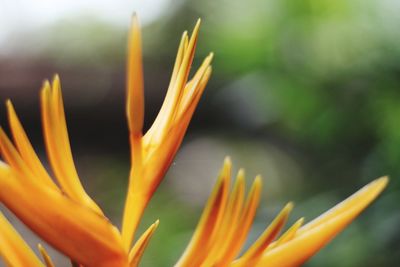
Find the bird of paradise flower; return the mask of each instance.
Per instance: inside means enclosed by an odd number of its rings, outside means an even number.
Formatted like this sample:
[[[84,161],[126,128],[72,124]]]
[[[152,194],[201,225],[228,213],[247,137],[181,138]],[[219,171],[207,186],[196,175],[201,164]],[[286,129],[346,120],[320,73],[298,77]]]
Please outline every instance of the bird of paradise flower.
[[[75,168],[68,137],[59,77],[55,76],[52,83],[45,81],[41,92],[41,110],[45,143],[50,164],[58,185],[43,166],[34,150],[10,101],[6,102],[13,143],[0,127],[0,150],[4,162],[0,161],[0,201],[26,225],[48,243],[70,258],[73,266],[100,267],[133,267],[138,265],[148,243],[160,222],[155,222],[133,243],[136,230],[145,209],[161,181],[180,145],[194,111],[211,74],[212,53],[206,58],[192,78],[188,79],[199,32],[200,20],[196,25],[191,36],[185,32],[181,39],[171,79],[164,102],[158,115],[150,129],[143,134],[144,102],[141,45],[141,34],[138,19],[134,15],[129,39],[127,70],[127,103],[126,108],[131,148],[131,169],[121,231],[108,220],[100,208],[85,192]],[[303,226],[304,218],[300,219],[279,236],[293,207],[292,203],[287,204],[255,242],[244,253],[240,253],[252,224],[260,199],[261,177],[257,176],[246,196],[244,171],[240,169],[231,190],[231,161],[226,157],[218,180],[204,210],[197,227],[185,251],[175,265],[179,267],[214,266],[299,266],[317,252],[341,231],[373,201],[385,187],[388,181],[387,177],[380,178],[372,182],[347,199],[316,219]],[[6,265],[16,267],[54,266],[44,247],[39,244],[39,250],[43,258],[42,262],[0,212],[0,255]]]

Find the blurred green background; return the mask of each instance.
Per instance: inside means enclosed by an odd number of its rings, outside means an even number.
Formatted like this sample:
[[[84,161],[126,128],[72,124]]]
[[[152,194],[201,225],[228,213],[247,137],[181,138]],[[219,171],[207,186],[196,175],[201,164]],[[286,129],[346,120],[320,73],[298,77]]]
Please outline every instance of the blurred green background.
[[[215,54],[212,78],[199,105],[180,151],[159,190],[150,205],[143,221],[143,228],[159,218],[161,222],[141,266],[170,266],[178,259],[190,237],[225,155],[231,155],[235,168],[245,167],[249,181],[260,172],[264,182],[263,197],[249,241],[253,241],[288,200],[297,204],[289,222],[304,216],[309,220],[331,207],[370,181],[383,175],[390,175],[392,181],[384,194],[343,233],[304,266],[311,267],[400,266],[400,260],[400,181],[400,2],[395,0],[279,0],[202,0],[155,0],[138,3],[124,0],[110,1],[32,1],[0,0],[0,100],[11,98],[38,152],[45,158],[41,134],[38,94],[42,81],[57,72],[61,75],[72,148],[80,175],[87,189],[117,225],[120,221],[129,168],[129,148],[124,114],[126,38],[131,11],[137,10],[143,22],[144,54],[146,93],[146,128],[156,115],[164,97],[181,33],[192,28],[198,16],[203,19],[195,66],[212,50]],[[8,216],[33,246],[38,240],[14,218]],[[58,266],[67,266],[65,260],[52,251]],[[0,112],[1,125],[6,126],[5,107]]]

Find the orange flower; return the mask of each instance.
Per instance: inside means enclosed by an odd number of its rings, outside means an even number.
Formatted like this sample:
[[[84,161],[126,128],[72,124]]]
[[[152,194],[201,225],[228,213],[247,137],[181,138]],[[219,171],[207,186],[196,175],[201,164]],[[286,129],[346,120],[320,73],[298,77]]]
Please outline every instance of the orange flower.
[[[246,199],[245,198],[245,183],[244,170],[239,170],[231,193],[229,189],[231,180],[231,163],[228,157],[224,163],[219,179],[207,203],[195,232],[186,250],[176,265],[177,267],[202,266],[214,266],[218,267],[227,266],[235,267],[248,266],[274,266],[284,267],[299,266],[312,256],[341,231],[381,193],[388,181],[388,177],[383,177],[372,182],[350,197],[316,219],[302,227],[305,218],[301,218],[296,222],[283,234],[279,238],[279,233],[283,229],[293,207],[293,203],[288,203],[261,235],[240,257],[236,259],[243,246],[255,215],[256,210],[260,200],[261,185],[261,176],[256,177]]]
[[[134,16],[129,41],[127,72],[127,105],[126,109],[130,133],[131,153],[131,170],[128,190],[123,217],[122,234],[123,243],[126,248],[130,246],[138,224],[145,208],[154,192],[157,188],[175,155],[181,143],[194,111],[211,74],[211,68],[212,52],[205,60],[189,82],[188,77],[195,50],[200,23],[200,19],[197,23],[190,38],[188,37],[187,32],[183,33],[179,47],[171,79],[164,102],[158,115],[149,130],[143,135],[144,104],[143,81],[141,50],[141,37],[139,25],[136,15]]]
[[[7,102],[10,126],[14,139],[15,147],[1,128],[0,131],[0,148],[4,159],[8,165],[1,165],[0,194],[1,202],[16,215],[29,227],[49,243],[73,259],[88,266],[127,266],[127,259],[118,230],[107,220],[98,207],[84,192],[78,177],[74,175],[68,164],[72,164],[72,158],[66,157],[70,152],[66,145],[68,141],[67,134],[64,130],[65,120],[60,96],[58,79],[56,77],[52,90],[46,82],[42,94],[44,125],[46,136],[46,142],[52,167],[61,186],[61,189],[53,182],[36,155],[15,113],[11,102]],[[57,142],[57,146],[52,146],[52,142]]]
[[[70,147],[65,117],[59,77],[55,76],[52,84],[46,80],[41,91],[42,122],[48,158],[58,185],[53,181],[36,154],[18,118],[11,102],[7,101],[8,118],[13,142],[0,127],[0,149],[4,163],[0,160],[0,199],[3,204],[40,237],[72,260],[74,266],[97,267],[133,267],[138,265],[148,243],[160,222],[155,222],[131,245],[143,212],[165,174],[180,145],[194,111],[211,74],[212,53],[207,57],[192,78],[188,79],[196,45],[200,21],[196,25],[190,38],[184,33],[180,43],[172,76],[164,102],[156,119],[148,131],[143,134],[144,103],[141,49],[141,37],[138,19],[134,15],[130,34],[127,69],[127,116],[130,134],[131,152],[131,170],[121,232],[106,218],[101,209],[86,193],[81,183],[75,167]],[[199,224],[186,250],[175,266],[298,266],[309,258],[346,226],[367,206],[375,199],[387,184],[387,178],[378,179],[324,215],[302,227],[303,219],[298,221],[277,239],[286,222],[293,205],[289,203],[259,238],[241,257],[237,257],[251,226],[260,198],[261,178],[257,176],[246,199],[245,194],[244,170],[240,170],[233,188],[230,193],[231,162],[226,158],[220,177],[204,211]],[[43,258],[43,264],[0,212],[0,256],[8,266],[19,267],[54,266],[43,246],[38,246]]]

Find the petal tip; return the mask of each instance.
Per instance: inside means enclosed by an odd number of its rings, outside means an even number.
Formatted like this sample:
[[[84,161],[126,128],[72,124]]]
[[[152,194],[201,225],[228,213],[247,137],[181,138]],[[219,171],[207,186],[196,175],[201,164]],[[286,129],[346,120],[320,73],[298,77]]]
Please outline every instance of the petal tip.
[[[11,108],[12,107],[12,103],[10,99],[6,99],[5,103],[7,108]]]
[[[286,204],[283,210],[285,213],[289,213],[293,210],[294,206],[294,203],[292,202],[290,202]]]
[[[198,18],[196,22],[196,26],[194,27],[199,27],[201,23],[202,19],[200,18]]]
[[[224,166],[231,166],[232,164],[231,157],[230,156],[226,156],[224,160]]]
[[[237,180],[244,180],[245,176],[245,170],[246,169],[240,168],[237,174]]]
[[[254,180],[254,184],[258,186],[262,186],[262,176],[261,175],[257,175]]]
[[[50,81],[47,79],[45,79],[42,83],[42,89],[41,91],[43,92],[49,90],[51,87]]]
[[[374,182],[376,183],[384,188],[386,187],[390,180],[389,176],[384,176],[382,177],[381,177],[375,180]]]
[[[55,73],[53,76],[53,84],[55,82],[59,82],[60,81],[60,77],[58,73]]]

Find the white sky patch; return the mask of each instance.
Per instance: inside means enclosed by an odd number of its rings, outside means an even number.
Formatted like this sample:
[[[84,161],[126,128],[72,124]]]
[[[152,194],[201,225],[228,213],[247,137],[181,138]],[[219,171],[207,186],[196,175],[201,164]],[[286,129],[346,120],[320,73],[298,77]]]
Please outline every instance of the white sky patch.
[[[75,0],[0,0],[0,45],[8,35],[22,32],[39,27],[50,25],[63,18],[74,17],[80,14],[89,14],[117,25],[129,25],[131,15],[134,11],[138,13],[143,24],[149,23],[159,17],[164,11],[168,10],[169,0],[115,0],[111,1],[101,0],[85,0],[83,1]]]

